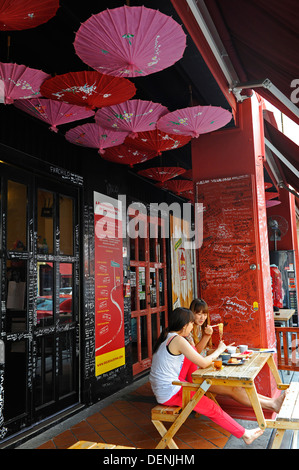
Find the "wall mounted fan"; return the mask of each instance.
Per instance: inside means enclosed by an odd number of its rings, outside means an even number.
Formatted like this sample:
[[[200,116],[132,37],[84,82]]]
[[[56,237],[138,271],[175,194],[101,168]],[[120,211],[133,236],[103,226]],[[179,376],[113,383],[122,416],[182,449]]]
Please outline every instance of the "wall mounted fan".
[[[270,236],[270,240],[271,240],[275,242],[275,250],[277,250],[277,241],[280,241],[286,234],[288,230],[288,221],[283,217],[279,215],[275,215],[268,217],[268,228]]]

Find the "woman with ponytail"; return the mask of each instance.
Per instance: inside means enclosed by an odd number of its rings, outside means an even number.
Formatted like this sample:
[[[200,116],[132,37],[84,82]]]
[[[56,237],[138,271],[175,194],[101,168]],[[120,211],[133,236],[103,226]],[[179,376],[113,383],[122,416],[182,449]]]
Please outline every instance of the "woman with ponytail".
[[[163,330],[154,348],[150,375],[149,379],[155,396],[158,403],[169,406],[182,406],[182,387],[171,383],[176,380],[185,381],[191,381],[191,374],[196,367],[204,368],[208,367],[218,356],[224,352],[227,346],[221,341],[215,351],[211,354],[205,357],[199,354],[185,339],[192,330],[194,322],[194,316],[191,310],[184,308],[176,308],[169,317],[169,327]],[[263,433],[263,429],[257,428],[249,430],[245,428],[238,423],[225,412],[213,401],[204,395],[194,408],[194,411],[206,416],[238,438],[242,438],[246,444],[250,444]],[[183,375],[182,373],[184,360],[185,357],[189,360],[190,368],[185,367]]]

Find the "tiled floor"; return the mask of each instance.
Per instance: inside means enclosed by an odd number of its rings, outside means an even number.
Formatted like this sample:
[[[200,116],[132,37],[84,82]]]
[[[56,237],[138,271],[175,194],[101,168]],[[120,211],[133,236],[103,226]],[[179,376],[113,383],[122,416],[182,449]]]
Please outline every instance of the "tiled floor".
[[[37,448],[42,449],[65,449],[80,440],[84,440],[96,442],[101,442],[132,447],[137,447],[141,449],[154,449],[159,441],[160,436],[151,421],[151,410],[156,403],[148,382],[140,386],[137,390],[105,407],[96,413],[79,422]],[[175,441],[180,449],[223,449],[231,434],[203,416],[197,418],[193,412],[176,434]]]

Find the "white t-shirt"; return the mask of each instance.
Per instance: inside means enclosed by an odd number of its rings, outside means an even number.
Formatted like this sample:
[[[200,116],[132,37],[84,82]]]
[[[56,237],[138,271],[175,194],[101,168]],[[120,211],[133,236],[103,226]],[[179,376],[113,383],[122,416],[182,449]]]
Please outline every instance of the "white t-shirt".
[[[149,378],[153,392],[155,395],[157,402],[163,404],[179,391],[181,387],[177,385],[173,385],[172,382],[178,379],[183,363],[185,357],[183,354],[177,355],[171,354],[168,350],[167,345],[172,337],[177,336],[177,333],[168,333],[166,340],[162,342],[157,351],[153,354],[150,374]]]

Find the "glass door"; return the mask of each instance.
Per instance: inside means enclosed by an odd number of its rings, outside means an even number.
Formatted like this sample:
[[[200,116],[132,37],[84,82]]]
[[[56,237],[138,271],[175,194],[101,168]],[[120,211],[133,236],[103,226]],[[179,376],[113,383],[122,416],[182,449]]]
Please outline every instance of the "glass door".
[[[36,313],[34,334],[36,348],[35,352],[34,403],[34,415],[40,419],[50,412],[56,412],[78,401],[78,359],[76,349],[76,332],[78,312],[78,287],[75,281],[78,277],[76,273],[78,269],[78,249],[75,236],[77,232],[76,207],[76,198],[68,190],[51,186],[48,181],[39,180],[36,189],[36,205],[37,209],[35,218],[36,224]]]
[[[4,387],[4,401],[3,408],[4,424],[10,434],[20,429],[78,402],[78,278],[79,251],[78,246],[77,198],[75,189],[56,185],[44,180],[37,181],[34,177],[9,166],[1,165],[1,204],[0,255],[1,281],[0,299],[1,319],[1,338],[5,344]]]
[[[166,248],[165,239],[162,235],[164,227],[164,221],[157,217],[148,217],[138,213],[139,224],[143,224],[147,227],[147,231],[139,231],[139,225],[136,225],[136,233],[139,235],[134,238],[130,236],[130,266],[131,288],[131,320],[133,363],[133,375],[138,374],[151,367],[152,349],[163,327],[167,325],[167,298],[166,265]],[[129,212],[129,217],[132,221],[136,214]],[[146,235],[141,237],[140,234]]]

